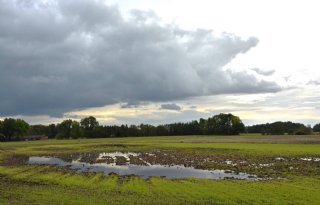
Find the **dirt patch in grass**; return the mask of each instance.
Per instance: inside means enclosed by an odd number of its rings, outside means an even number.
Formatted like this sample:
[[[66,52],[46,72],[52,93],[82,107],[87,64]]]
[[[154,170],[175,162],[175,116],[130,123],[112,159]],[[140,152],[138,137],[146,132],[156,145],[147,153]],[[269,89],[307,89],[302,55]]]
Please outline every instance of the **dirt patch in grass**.
[[[144,166],[148,165],[148,163],[140,158],[141,157],[133,156],[129,156],[130,160],[131,165],[132,164],[139,165],[144,165]]]
[[[14,166],[25,165],[27,162],[29,158],[29,156],[25,155],[9,154],[10,155],[6,155],[0,162],[0,165],[5,166]]]
[[[116,165],[126,165],[128,162],[126,158],[122,156],[117,156],[115,162],[116,160]]]
[[[108,156],[105,156],[100,159],[98,159],[97,158],[96,163],[104,163],[111,164],[115,163],[115,161],[112,157]]]
[[[0,145],[0,151],[5,151],[12,150],[12,148],[6,147],[1,147]]]

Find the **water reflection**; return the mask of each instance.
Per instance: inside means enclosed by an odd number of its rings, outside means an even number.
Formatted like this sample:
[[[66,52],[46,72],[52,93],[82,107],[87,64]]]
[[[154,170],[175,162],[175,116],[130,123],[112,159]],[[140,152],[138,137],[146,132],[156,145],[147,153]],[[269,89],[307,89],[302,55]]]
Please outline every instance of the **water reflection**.
[[[53,157],[35,156],[29,157],[28,164],[45,165],[54,165],[64,167],[68,167],[79,172],[102,172],[106,175],[111,173],[115,173],[122,176],[125,175],[135,175],[139,176],[143,178],[148,178],[152,176],[155,176],[171,178],[183,178],[192,177],[196,178],[219,179],[230,178],[252,180],[261,179],[256,176],[244,173],[237,173],[229,171],[221,170],[210,170],[196,169],[192,167],[188,167],[177,165],[151,165],[149,162],[144,165],[139,165],[130,163],[130,156],[140,156],[136,153],[125,153],[115,152],[113,153],[101,153],[98,157],[98,159],[102,159],[105,157],[111,157],[115,159],[120,156],[125,158],[128,162],[123,165],[116,165],[116,163],[91,163],[81,162],[80,159],[67,162],[61,159]]]

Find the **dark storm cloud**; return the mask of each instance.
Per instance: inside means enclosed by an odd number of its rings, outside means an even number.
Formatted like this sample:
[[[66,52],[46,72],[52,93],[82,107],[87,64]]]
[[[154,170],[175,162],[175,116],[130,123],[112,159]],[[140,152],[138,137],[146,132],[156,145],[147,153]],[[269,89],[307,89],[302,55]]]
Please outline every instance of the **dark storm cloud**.
[[[0,0],[0,115],[32,115],[45,114],[53,116],[58,116],[68,111],[117,103],[148,101],[167,101],[189,97],[229,93],[254,93],[278,91],[280,88],[274,82],[262,81],[247,73],[234,72],[223,70],[224,66],[232,60],[237,54],[246,52],[251,48],[257,45],[258,41],[255,37],[243,40],[233,35],[227,34],[216,36],[209,30],[187,31],[173,25],[163,25],[153,12],[133,11],[128,21],[124,19],[117,7],[105,5],[102,1],[68,0],[35,1],[21,0]]]
[[[179,111],[181,110],[181,107],[178,105],[174,103],[170,103],[172,104],[161,104],[161,108],[160,109],[172,110]]]

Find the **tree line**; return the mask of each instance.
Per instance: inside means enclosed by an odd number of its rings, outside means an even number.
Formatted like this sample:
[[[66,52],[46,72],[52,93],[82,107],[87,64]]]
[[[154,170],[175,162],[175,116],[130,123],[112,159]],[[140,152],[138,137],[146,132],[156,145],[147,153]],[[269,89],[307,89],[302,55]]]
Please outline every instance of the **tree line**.
[[[310,134],[313,132],[320,132],[320,123],[315,125],[312,130],[312,128],[300,123],[286,122],[278,122],[254,125],[245,127],[240,118],[229,113],[229,114],[220,113],[219,114],[204,120],[203,118],[189,122],[182,122],[159,125],[156,126],[147,124],[133,125],[102,125],[92,116],[84,118],[79,121],[70,119],[64,120],[60,123],[47,125],[30,125],[22,119],[5,118],[2,122],[0,119],[0,141],[5,141],[22,140],[24,135],[45,135],[50,138],[65,139],[90,138],[128,137],[129,136],[135,137],[142,136],[159,136],[182,135],[237,135],[241,133],[281,134],[305,135]]]
[[[309,126],[307,126],[303,125],[305,124],[289,122],[291,121],[285,122],[278,121],[273,123],[260,124],[249,126],[246,127],[247,132],[250,133],[259,133],[269,135],[273,134],[281,135],[285,134],[296,135],[306,135],[310,134],[314,131],[316,132],[320,131],[320,123],[314,126],[313,129]]]
[[[92,116],[81,119],[80,122],[70,119],[64,120],[60,123],[47,125],[28,125],[25,121],[18,119],[7,118],[0,122],[0,132],[2,136],[2,141],[11,141],[14,136],[14,140],[19,140],[24,135],[46,135],[50,138],[65,139],[88,138],[99,138],[137,136],[158,136],[181,135],[208,135],[212,134],[227,135],[237,135],[241,132],[245,132],[245,127],[239,117],[234,115],[222,113],[206,119],[194,120],[194,121],[183,123],[183,122],[160,125],[156,126],[147,124],[133,125],[100,125],[96,118],[92,117]],[[23,121],[27,125],[23,131],[19,128],[21,123],[16,123]],[[7,126],[9,121],[12,122],[12,126]],[[8,134],[8,130],[10,130],[10,134]]]

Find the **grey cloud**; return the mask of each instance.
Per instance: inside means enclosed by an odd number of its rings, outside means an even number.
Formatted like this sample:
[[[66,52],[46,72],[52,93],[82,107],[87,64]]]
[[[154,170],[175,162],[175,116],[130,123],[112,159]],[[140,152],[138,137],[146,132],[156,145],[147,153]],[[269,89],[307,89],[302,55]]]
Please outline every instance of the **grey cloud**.
[[[139,104],[135,104],[123,103],[125,104],[121,104],[121,108],[138,108],[139,106]]]
[[[163,104],[161,105],[161,109],[173,110],[180,111],[182,108],[178,105],[174,103],[170,103],[172,104]]]
[[[226,71],[222,68],[240,53],[244,53],[258,44],[258,40],[252,37],[246,40],[230,34],[215,36],[211,30],[201,30],[191,31],[182,29],[174,25],[163,25],[154,13],[135,10],[131,13],[132,18],[125,20],[116,6],[106,6],[104,1],[68,0],[31,1],[25,0],[0,0],[0,93],[1,97],[0,106],[0,115],[39,115],[61,116],[64,112],[117,103],[149,101],[149,102],[177,100],[191,97],[230,93],[254,93],[279,91],[280,87],[273,82],[259,80],[247,73],[233,72],[229,70]]]
[[[137,108],[142,106],[145,105],[150,104],[147,102],[142,102],[134,101],[136,102],[131,102],[123,103],[119,106],[122,108]]]
[[[275,73],[275,70],[265,70],[258,68],[253,68],[252,70],[261,75],[268,76],[270,76]]]
[[[320,85],[320,80],[311,80],[306,84],[311,85]]]

